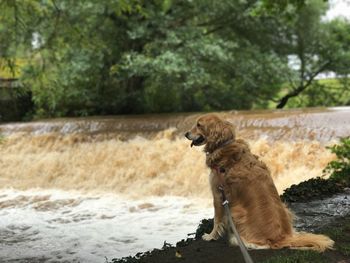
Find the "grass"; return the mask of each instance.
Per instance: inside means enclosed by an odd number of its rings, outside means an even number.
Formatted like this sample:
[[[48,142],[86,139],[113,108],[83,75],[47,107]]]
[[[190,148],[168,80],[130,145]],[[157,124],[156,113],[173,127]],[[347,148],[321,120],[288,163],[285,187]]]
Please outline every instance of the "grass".
[[[350,219],[347,220],[342,222],[336,227],[331,228],[327,229],[328,234],[329,232],[330,237],[336,239],[334,240],[339,240],[339,242],[336,242],[336,249],[344,255],[349,257],[350,255]]]
[[[326,263],[330,262],[323,256],[325,255],[312,251],[295,251],[289,256],[283,255],[275,256],[262,262],[267,263],[302,263],[311,262]]]
[[[279,255],[274,256],[262,262],[267,263],[299,263],[316,262],[320,263],[337,262],[349,262],[350,254],[350,216],[337,220],[323,230],[321,233],[327,235],[335,241],[335,246],[333,251],[329,250],[322,254],[315,252],[311,251],[289,250],[281,251],[281,253],[277,252]]]

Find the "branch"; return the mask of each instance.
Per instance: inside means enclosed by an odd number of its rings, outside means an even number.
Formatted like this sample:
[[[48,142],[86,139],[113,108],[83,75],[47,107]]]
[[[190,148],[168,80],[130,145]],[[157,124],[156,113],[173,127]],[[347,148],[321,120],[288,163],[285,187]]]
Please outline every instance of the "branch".
[[[287,103],[290,98],[298,96],[298,95],[311,85],[312,82],[316,76],[327,68],[331,62],[332,61],[327,61],[329,62],[324,63],[319,69],[309,76],[309,77],[306,83],[304,84],[302,80],[301,83],[298,88],[295,89],[290,92],[283,97],[281,99],[276,107],[278,109],[280,109],[284,107]]]
[[[293,90],[295,90],[297,87],[295,83],[289,74],[288,73],[287,77],[290,84]]]
[[[204,35],[208,35],[220,30],[226,27],[224,26],[226,25],[222,25],[218,26],[202,34]]]

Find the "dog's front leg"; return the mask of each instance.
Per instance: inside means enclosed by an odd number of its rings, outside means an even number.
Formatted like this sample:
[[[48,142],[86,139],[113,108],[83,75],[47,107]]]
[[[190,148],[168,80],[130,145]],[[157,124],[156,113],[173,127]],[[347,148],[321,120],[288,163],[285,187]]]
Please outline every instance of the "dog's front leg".
[[[217,190],[218,189],[213,189],[214,205],[214,225],[213,229],[210,234],[205,233],[202,237],[202,239],[208,241],[213,240],[217,240],[220,236],[222,237],[223,236],[225,232],[224,215],[224,209],[222,205],[220,194]]]

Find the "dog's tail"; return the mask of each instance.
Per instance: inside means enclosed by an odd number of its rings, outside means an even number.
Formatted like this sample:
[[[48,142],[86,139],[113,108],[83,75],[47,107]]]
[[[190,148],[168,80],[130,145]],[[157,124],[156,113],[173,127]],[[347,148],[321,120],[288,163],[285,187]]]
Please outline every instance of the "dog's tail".
[[[334,244],[334,241],[328,237],[324,235],[315,234],[299,232],[300,233],[297,232],[281,241],[276,244],[276,248],[279,248],[288,247],[292,249],[313,250],[320,252],[322,252],[326,250],[327,249],[332,249]]]

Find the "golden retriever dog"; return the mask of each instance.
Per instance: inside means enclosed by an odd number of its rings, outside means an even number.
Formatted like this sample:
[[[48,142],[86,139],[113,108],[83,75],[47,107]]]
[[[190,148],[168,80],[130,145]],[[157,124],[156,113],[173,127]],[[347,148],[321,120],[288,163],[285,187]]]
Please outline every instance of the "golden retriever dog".
[[[218,188],[221,184],[224,189],[236,227],[243,241],[248,248],[257,249],[269,248],[277,249],[286,247],[296,249],[309,249],[321,252],[332,247],[335,242],[326,236],[294,231],[292,224],[292,214],[281,201],[267,166],[256,156],[252,154],[246,142],[235,138],[234,127],[229,123],[212,114],[208,114],[199,118],[190,131],[186,132],[185,137],[192,141],[191,146],[205,145],[206,163],[211,170],[209,178],[213,197],[214,209],[214,227],[210,234],[203,234],[203,239],[208,241],[217,239],[225,233],[229,228],[222,203],[222,197]],[[227,231],[231,244],[237,245],[237,241],[231,231]]]

